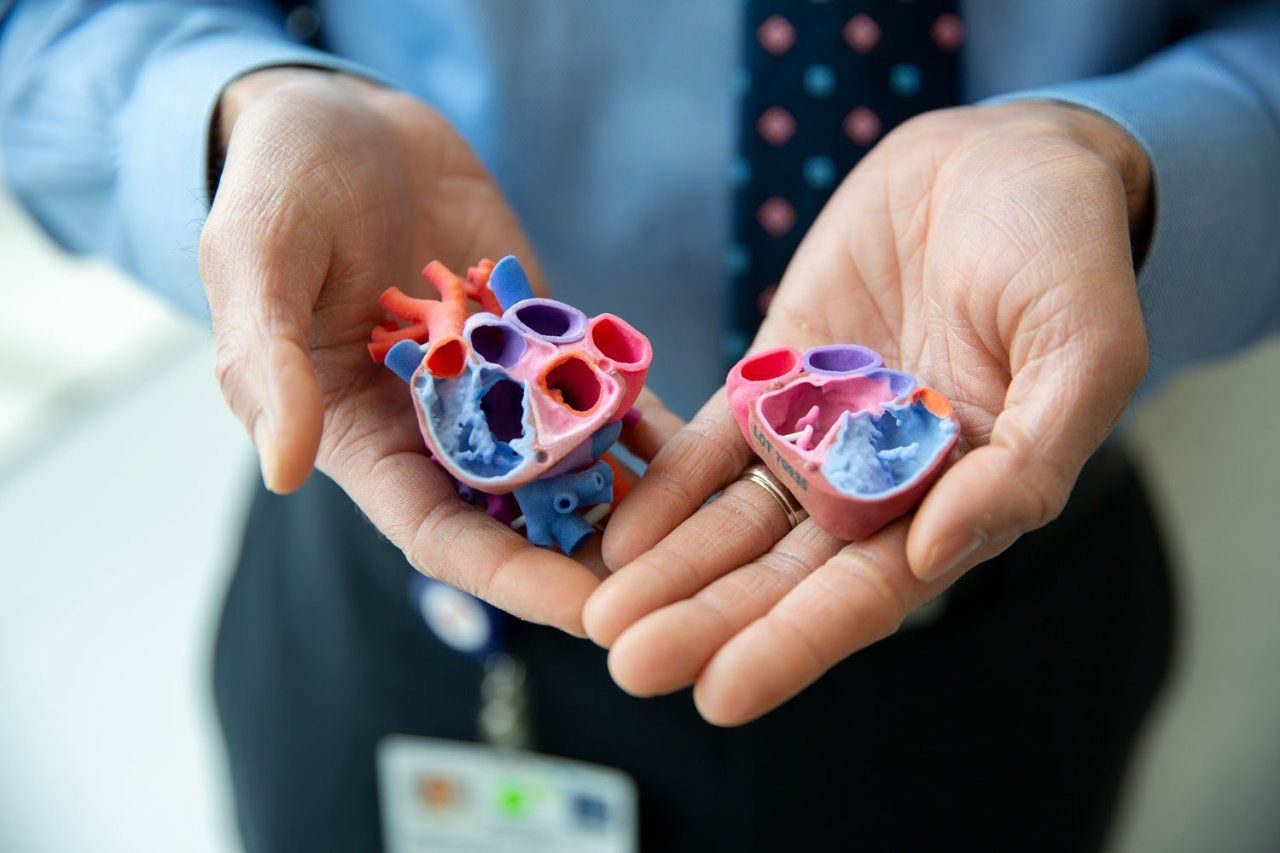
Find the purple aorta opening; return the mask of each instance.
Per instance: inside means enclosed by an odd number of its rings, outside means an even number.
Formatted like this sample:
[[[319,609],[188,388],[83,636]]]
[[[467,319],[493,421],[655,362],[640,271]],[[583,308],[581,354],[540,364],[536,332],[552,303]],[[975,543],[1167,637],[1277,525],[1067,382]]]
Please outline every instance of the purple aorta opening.
[[[570,343],[581,339],[586,333],[587,319],[581,311],[564,303],[544,298],[525,299],[512,306],[503,317],[519,328],[541,339],[554,344]]]
[[[804,365],[808,372],[823,375],[836,376],[862,373],[884,365],[880,355],[868,348],[850,344],[839,344],[813,347],[804,354]]]

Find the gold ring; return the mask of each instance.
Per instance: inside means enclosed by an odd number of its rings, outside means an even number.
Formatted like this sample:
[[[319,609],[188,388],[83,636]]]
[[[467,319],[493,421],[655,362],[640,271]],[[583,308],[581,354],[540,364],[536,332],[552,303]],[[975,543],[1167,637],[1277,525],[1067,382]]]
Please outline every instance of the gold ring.
[[[784,511],[789,524],[792,530],[808,517],[808,513],[782,484],[767,466],[758,463],[747,468],[740,477],[741,480],[758,485],[772,497]]]

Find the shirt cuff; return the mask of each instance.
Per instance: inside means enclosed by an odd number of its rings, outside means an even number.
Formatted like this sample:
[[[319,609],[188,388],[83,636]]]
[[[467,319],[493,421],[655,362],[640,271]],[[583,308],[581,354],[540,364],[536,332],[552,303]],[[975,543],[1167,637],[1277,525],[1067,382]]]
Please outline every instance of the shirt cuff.
[[[119,196],[126,234],[130,234],[130,258],[121,259],[159,294],[194,316],[207,320],[209,314],[197,262],[200,233],[209,211],[208,178],[210,124],[221,93],[230,82],[252,71],[283,65],[312,66],[351,73],[381,82],[379,76],[367,69],[278,36],[229,30],[201,31],[156,51],[139,80],[127,108],[119,116]]]
[[[1280,230],[1280,140],[1264,99],[1244,81],[1193,52],[1183,50],[1123,74],[1046,87],[990,99],[989,103],[1048,99],[1080,106],[1101,114],[1125,129],[1143,147],[1152,165],[1155,209],[1151,241],[1138,276],[1138,288],[1151,346],[1151,378],[1157,380],[1180,364],[1233,351],[1275,327],[1276,282],[1280,280],[1280,254],[1274,250]]]

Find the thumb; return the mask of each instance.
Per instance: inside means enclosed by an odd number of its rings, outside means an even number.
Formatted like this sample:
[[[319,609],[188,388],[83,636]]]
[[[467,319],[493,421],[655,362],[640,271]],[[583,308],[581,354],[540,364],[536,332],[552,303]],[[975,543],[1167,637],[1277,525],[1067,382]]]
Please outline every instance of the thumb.
[[[317,268],[314,257],[327,257],[326,247],[308,245],[319,238],[298,240],[299,233],[263,227],[237,227],[232,233],[218,227],[212,213],[201,244],[200,265],[210,303],[216,344],[216,376],[228,404],[250,434],[259,455],[264,483],[270,490],[285,494],[301,487],[313,468],[320,441],[323,421],[323,403],[308,344],[312,309],[323,280],[323,266]],[[236,239],[237,233],[273,235],[270,241],[257,244]],[[295,258],[309,258],[311,262],[293,263]]]
[[[989,443],[970,452],[946,472],[925,498],[910,529],[906,551],[912,571],[920,580],[929,582],[957,572],[1000,553],[1025,532],[1044,526],[1061,513],[1084,463],[1115,426],[1145,373],[1149,351],[1136,297],[1113,306],[1113,312],[1105,323],[1094,317],[1063,334],[1060,327],[1012,358],[1015,368],[1003,410],[994,423]]]

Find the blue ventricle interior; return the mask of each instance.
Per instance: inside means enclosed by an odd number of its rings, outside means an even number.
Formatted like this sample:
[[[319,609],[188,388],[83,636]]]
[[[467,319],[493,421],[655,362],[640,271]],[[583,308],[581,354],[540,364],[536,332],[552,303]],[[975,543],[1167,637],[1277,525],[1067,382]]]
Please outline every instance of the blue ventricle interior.
[[[933,414],[920,400],[901,405],[888,405],[879,416],[865,411],[847,412],[841,416],[836,437],[821,470],[828,482],[844,494],[863,497],[884,493],[910,482],[929,466],[948,445],[955,434],[956,425],[953,421]]]
[[[457,378],[433,378],[424,373],[419,375],[415,387],[439,451],[453,464],[477,478],[501,480],[526,463],[533,436],[525,386],[498,369],[469,364],[467,369]]]

